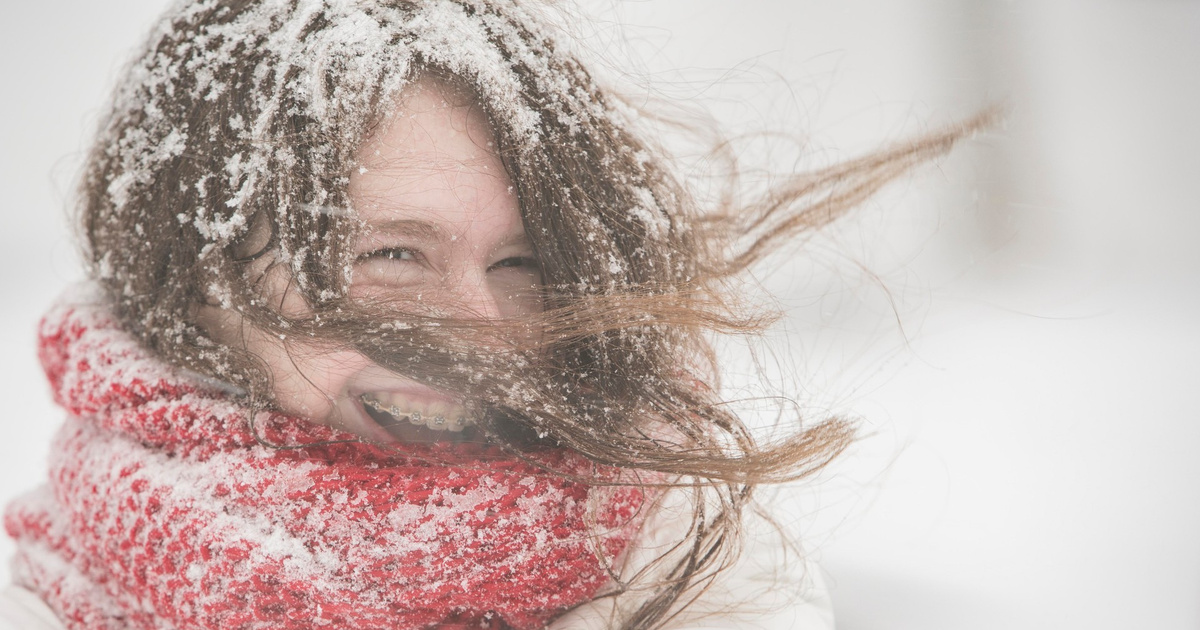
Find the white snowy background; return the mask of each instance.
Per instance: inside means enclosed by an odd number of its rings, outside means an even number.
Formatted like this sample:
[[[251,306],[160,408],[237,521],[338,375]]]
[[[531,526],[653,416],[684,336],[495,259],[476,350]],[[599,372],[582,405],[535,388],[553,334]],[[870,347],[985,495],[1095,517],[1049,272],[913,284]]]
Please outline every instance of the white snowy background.
[[[1184,0],[639,0],[588,0],[585,43],[666,96],[702,102],[734,133],[777,130],[803,142],[801,166],[824,164],[965,116],[991,103],[1008,104],[1008,122],[896,186],[823,236],[799,244],[756,274],[787,314],[759,356],[775,390],[796,395],[812,417],[828,411],[859,418],[864,438],[842,461],[783,500],[826,574],[842,630],[1128,629],[1196,630],[1200,621],[1200,246],[1200,2]],[[0,13],[0,217],[0,396],[5,408],[0,436],[0,500],[37,484],[59,414],[51,404],[34,355],[34,322],[62,287],[80,276],[67,216],[75,176],[111,84],[164,2],[160,0],[6,2]],[[731,384],[747,374],[744,351],[731,349]],[[792,161],[746,155],[785,173]],[[786,156],[790,143],[779,139],[763,146]]]

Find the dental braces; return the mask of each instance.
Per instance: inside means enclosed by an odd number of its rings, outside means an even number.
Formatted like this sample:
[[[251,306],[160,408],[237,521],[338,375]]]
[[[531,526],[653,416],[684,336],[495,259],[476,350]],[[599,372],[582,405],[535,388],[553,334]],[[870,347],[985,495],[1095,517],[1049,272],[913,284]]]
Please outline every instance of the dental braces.
[[[399,420],[404,418],[414,425],[438,429],[446,428],[452,431],[460,431],[464,428],[474,423],[469,417],[461,416],[454,422],[441,415],[435,415],[427,419],[418,411],[407,412],[395,406],[386,406],[382,403],[369,397],[363,397],[361,402],[377,411],[385,413]]]

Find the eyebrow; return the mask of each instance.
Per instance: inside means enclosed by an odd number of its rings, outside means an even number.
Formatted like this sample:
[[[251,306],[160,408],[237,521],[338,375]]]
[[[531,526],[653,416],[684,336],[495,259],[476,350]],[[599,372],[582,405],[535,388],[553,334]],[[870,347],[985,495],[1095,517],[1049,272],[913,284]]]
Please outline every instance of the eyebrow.
[[[378,234],[385,234],[393,236],[400,236],[422,241],[430,241],[442,243],[454,240],[448,231],[436,224],[416,219],[394,219],[379,222],[371,225],[371,232]],[[526,232],[522,229],[520,233],[515,233],[505,237],[495,246],[498,248],[517,246],[532,247],[532,241]]]
[[[518,234],[514,234],[504,238],[496,245],[497,249],[513,246],[526,246],[532,248],[532,240],[524,230]]]
[[[450,240],[450,235],[440,226],[424,221],[412,219],[395,219],[383,221],[370,226],[372,232],[404,236],[420,240],[444,242]]]

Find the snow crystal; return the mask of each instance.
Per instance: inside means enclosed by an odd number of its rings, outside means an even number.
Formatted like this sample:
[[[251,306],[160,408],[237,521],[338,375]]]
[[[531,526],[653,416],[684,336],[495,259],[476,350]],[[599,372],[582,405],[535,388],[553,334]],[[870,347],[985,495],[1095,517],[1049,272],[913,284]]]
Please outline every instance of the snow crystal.
[[[280,117],[306,116],[342,143],[306,147],[315,182],[340,181],[328,171],[347,157],[336,152],[361,143],[363,131],[387,109],[412,76],[415,61],[459,75],[472,85],[495,117],[526,151],[537,145],[544,135],[542,113],[530,104],[522,78],[527,72],[548,102],[538,104],[554,122],[576,132],[584,115],[598,114],[589,95],[571,87],[562,70],[554,68],[542,47],[555,45],[535,28],[538,21],[517,5],[432,0],[413,7],[381,2],[349,2],[342,0],[266,0],[228,20],[190,26],[219,8],[219,2],[197,2],[182,6],[156,26],[148,52],[133,68],[118,94],[111,128],[121,135],[109,141],[110,152],[119,162],[106,191],[117,213],[172,160],[187,152],[190,140],[197,155],[204,155],[204,143],[225,142],[218,124],[207,130],[208,137],[192,138],[175,105],[184,90],[195,100],[213,101],[235,89],[248,95],[249,111],[230,115],[222,121],[242,145],[223,165],[227,196],[219,201],[230,211],[195,209],[187,219],[204,238],[220,246],[248,230],[249,202],[261,195],[272,169],[286,170],[300,163],[293,148],[276,137]],[[210,198],[212,189],[207,173],[192,184],[200,200]],[[247,73],[236,66],[248,60],[247,50],[259,61]],[[312,201],[320,205],[328,194],[320,183]]]
[[[428,2],[413,18],[410,27],[417,37],[412,44],[414,50],[426,58],[454,73],[471,78],[488,104],[504,106],[498,113],[504,117],[516,135],[529,142],[536,143],[540,137],[540,114],[523,104],[521,82],[512,69],[511,64],[489,40],[489,25],[494,27],[494,20],[489,24],[487,18],[473,18],[467,14],[463,7],[448,0]],[[520,38],[510,35],[505,43],[512,47]]]
[[[215,244],[226,242],[231,238],[237,235],[246,224],[246,217],[241,214],[235,214],[225,219],[215,217],[206,221],[207,210],[203,208],[198,208],[193,224],[197,231]]]
[[[96,270],[98,277],[102,279],[109,279],[113,277],[114,270],[111,258],[112,254],[112,251],[107,251],[98,262]]]
[[[653,238],[661,238],[666,236],[670,229],[670,222],[665,213],[659,207],[651,191],[643,187],[633,187],[632,191],[637,200],[638,204],[628,210],[630,218],[645,225],[648,234]]]
[[[325,215],[339,217],[350,217],[354,216],[354,211],[350,208],[321,204],[298,204],[297,208],[314,216]]]
[[[231,309],[233,304],[233,298],[231,289],[226,284],[213,282],[208,286],[208,296],[215,299],[220,303],[222,308],[227,309]]]
[[[625,270],[625,264],[613,254],[609,252],[608,270],[610,274],[617,275],[623,274]]]

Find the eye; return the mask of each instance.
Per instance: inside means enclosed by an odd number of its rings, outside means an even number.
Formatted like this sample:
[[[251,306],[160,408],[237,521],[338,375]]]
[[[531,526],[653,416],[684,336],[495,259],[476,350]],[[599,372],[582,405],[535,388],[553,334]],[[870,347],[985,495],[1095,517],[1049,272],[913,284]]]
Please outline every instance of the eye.
[[[403,261],[418,261],[420,257],[420,252],[411,249],[398,247],[389,247],[380,249],[360,255],[357,260],[361,262],[373,259],[377,259]]]
[[[500,260],[489,267],[489,270],[504,268],[524,268],[532,270],[540,270],[540,264],[534,257],[514,256]]]
[[[354,284],[361,286],[389,286],[393,287],[408,286],[429,282],[432,272],[422,251],[408,247],[386,246],[361,254],[356,259],[354,271]]]

